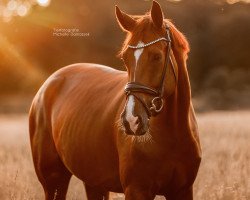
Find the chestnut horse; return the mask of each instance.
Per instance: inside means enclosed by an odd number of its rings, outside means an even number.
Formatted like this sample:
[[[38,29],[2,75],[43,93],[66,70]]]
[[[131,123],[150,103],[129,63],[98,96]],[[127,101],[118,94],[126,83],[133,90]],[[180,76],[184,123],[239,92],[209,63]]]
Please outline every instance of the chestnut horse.
[[[169,200],[193,200],[192,186],[197,174],[201,158],[201,152],[195,115],[191,101],[190,86],[186,64],[187,54],[189,50],[188,44],[185,38],[170,21],[164,19],[160,5],[154,1],[150,12],[142,16],[129,16],[116,7],[116,14],[117,20],[122,29],[128,33],[120,54],[128,71],[126,72],[117,70],[101,65],[84,63],[71,65],[61,69],[48,78],[36,95],[31,106],[29,122],[31,147],[35,169],[39,180],[44,188],[46,200],[65,199],[70,178],[73,174],[84,182],[88,199],[93,200],[109,199],[109,191],[120,193],[125,193],[125,200],[152,200],[157,195],[162,195]]]

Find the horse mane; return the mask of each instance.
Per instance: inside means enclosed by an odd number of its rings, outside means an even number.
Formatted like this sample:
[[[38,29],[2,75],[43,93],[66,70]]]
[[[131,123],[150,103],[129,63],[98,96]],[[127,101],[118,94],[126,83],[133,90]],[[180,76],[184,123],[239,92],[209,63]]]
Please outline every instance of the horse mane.
[[[189,53],[190,49],[190,48],[189,44],[186,38],[183,33],[180,32],[170,20],[166,19],[164,19],[164,22],[170,26],[170,31],[172,35],[174,41],[173,42],[174,45],[181,49],[182,49],[183,52],[186,56]]]
[[[190,50],[189,45],[189,44],[186,38],[183,33],[181,33],[169,19],[164,19],[164,22],[163,27],[164,27],[161,32],[156,32],[153,26],[152,20],[149,12],[144,15],[136,15],[132,17],[137,20],[136,21],[136,25],[137,23],[135,30],[132,32],[128,32],[124,41],[121,49],[118,53],[118,57],[122,57],[123,53],[127,48],[128,45],[132,38],[135,38],[141,35],[142,32],[149,28],[155,33],[159,35],[164,35],[165,31],[165,27],[168,25],[170,26],[170,30],[172,37],[173,41],[172,43],[175,49],[181,50],[185,58]]]

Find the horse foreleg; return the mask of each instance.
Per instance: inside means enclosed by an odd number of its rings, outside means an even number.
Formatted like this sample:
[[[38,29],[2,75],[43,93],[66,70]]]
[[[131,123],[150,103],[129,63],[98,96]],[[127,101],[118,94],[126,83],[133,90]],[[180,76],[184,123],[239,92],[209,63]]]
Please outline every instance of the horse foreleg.
[[[97,187],[94,187],[88,186],[86,183],[85,186],[87,197],[88,200],[108,200],[109,198],[109,194],[108,192],[104,192],[104,191]]]
[[[149,190],[145,188],[144,188],[129,187],[125,189],[125,200],[152,200],[154,199],[156,195],[155,195]]]
[[[193,188],[191,187],[189,188],[184,188],[176,193],[171,195],[165,195],[165,198],[168,200],[193,200]]]
[[[110,197],[109,192],[107,192],[104,198],[104,200],[109,200],[109,195]]]
[[[67,169],[62,162],[56,150],[50,131],[48,131],[46,126],[42,126],[43,123],[37,125],[34,121],[36,116],[31,115],[30,121],[32,122],[30,130],[30,134],[32,153],[35,170],[39,180],[43,187],[45,195],[45,200],[65,200],[69,182],[72,175]],[[39,121],[43,122],[42,119]]]
[[[45,192],[46,200],[64,200],[66,199],[66,195],[70,179],[70,177],[69,175],[65,176],[65,174],[55,174],[48,176],[43,184],[43,187]]]

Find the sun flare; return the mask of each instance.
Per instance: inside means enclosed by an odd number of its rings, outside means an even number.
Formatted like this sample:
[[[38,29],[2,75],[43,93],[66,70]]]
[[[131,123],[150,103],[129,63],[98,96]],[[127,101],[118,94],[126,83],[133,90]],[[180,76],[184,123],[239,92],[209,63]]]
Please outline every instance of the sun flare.
[[[38,5],[42,7],[46,7],[50,5],[51,1],[52,0],[30,0],[28,1],[10,0],[5,3],[0,2],[0,17],[3,21],[4,22],[9,22],[16,16],[23,17],[28,15],[31,10],[33,6]]]
[[[49,5],[50,4],[50,0],[37,0],[37,2],[40,6],[44,6],[45,7]]]

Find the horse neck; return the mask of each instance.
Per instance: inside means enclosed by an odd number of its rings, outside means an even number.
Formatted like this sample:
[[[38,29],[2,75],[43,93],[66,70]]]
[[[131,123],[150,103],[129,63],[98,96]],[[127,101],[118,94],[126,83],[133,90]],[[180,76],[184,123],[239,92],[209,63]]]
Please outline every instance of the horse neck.
[[[182,124],[183,125],[189,121],[189,113],[191,98],[191,92],[189,79],[186,64],[186,59],[182,56],[184,55],[176,54],[175,53],[175,57],[178,65],[178,76],[177,89],[176,87],[174,102],[172,102],[176,105],[173,107],[177,113],[178,122],[179,120]],[[173,99],[168,99],[171,100],[173,101]]]
[[[164,97],[165,101],[165,106],[163,112],[160,114],[158,120],[156,116],[155,123],[167,132],[172,132],[169,134],[174,134],[178,135],[186,133],[188,133],[189,127],[189,112],[191,97],[191,93],[189,79],[187,70],[186,66],[186,62],[183,56],[179,54],[175,53],[175,58],[178,65],[178,79],[176,89],[174,93],[170,96],[168,97]]]

